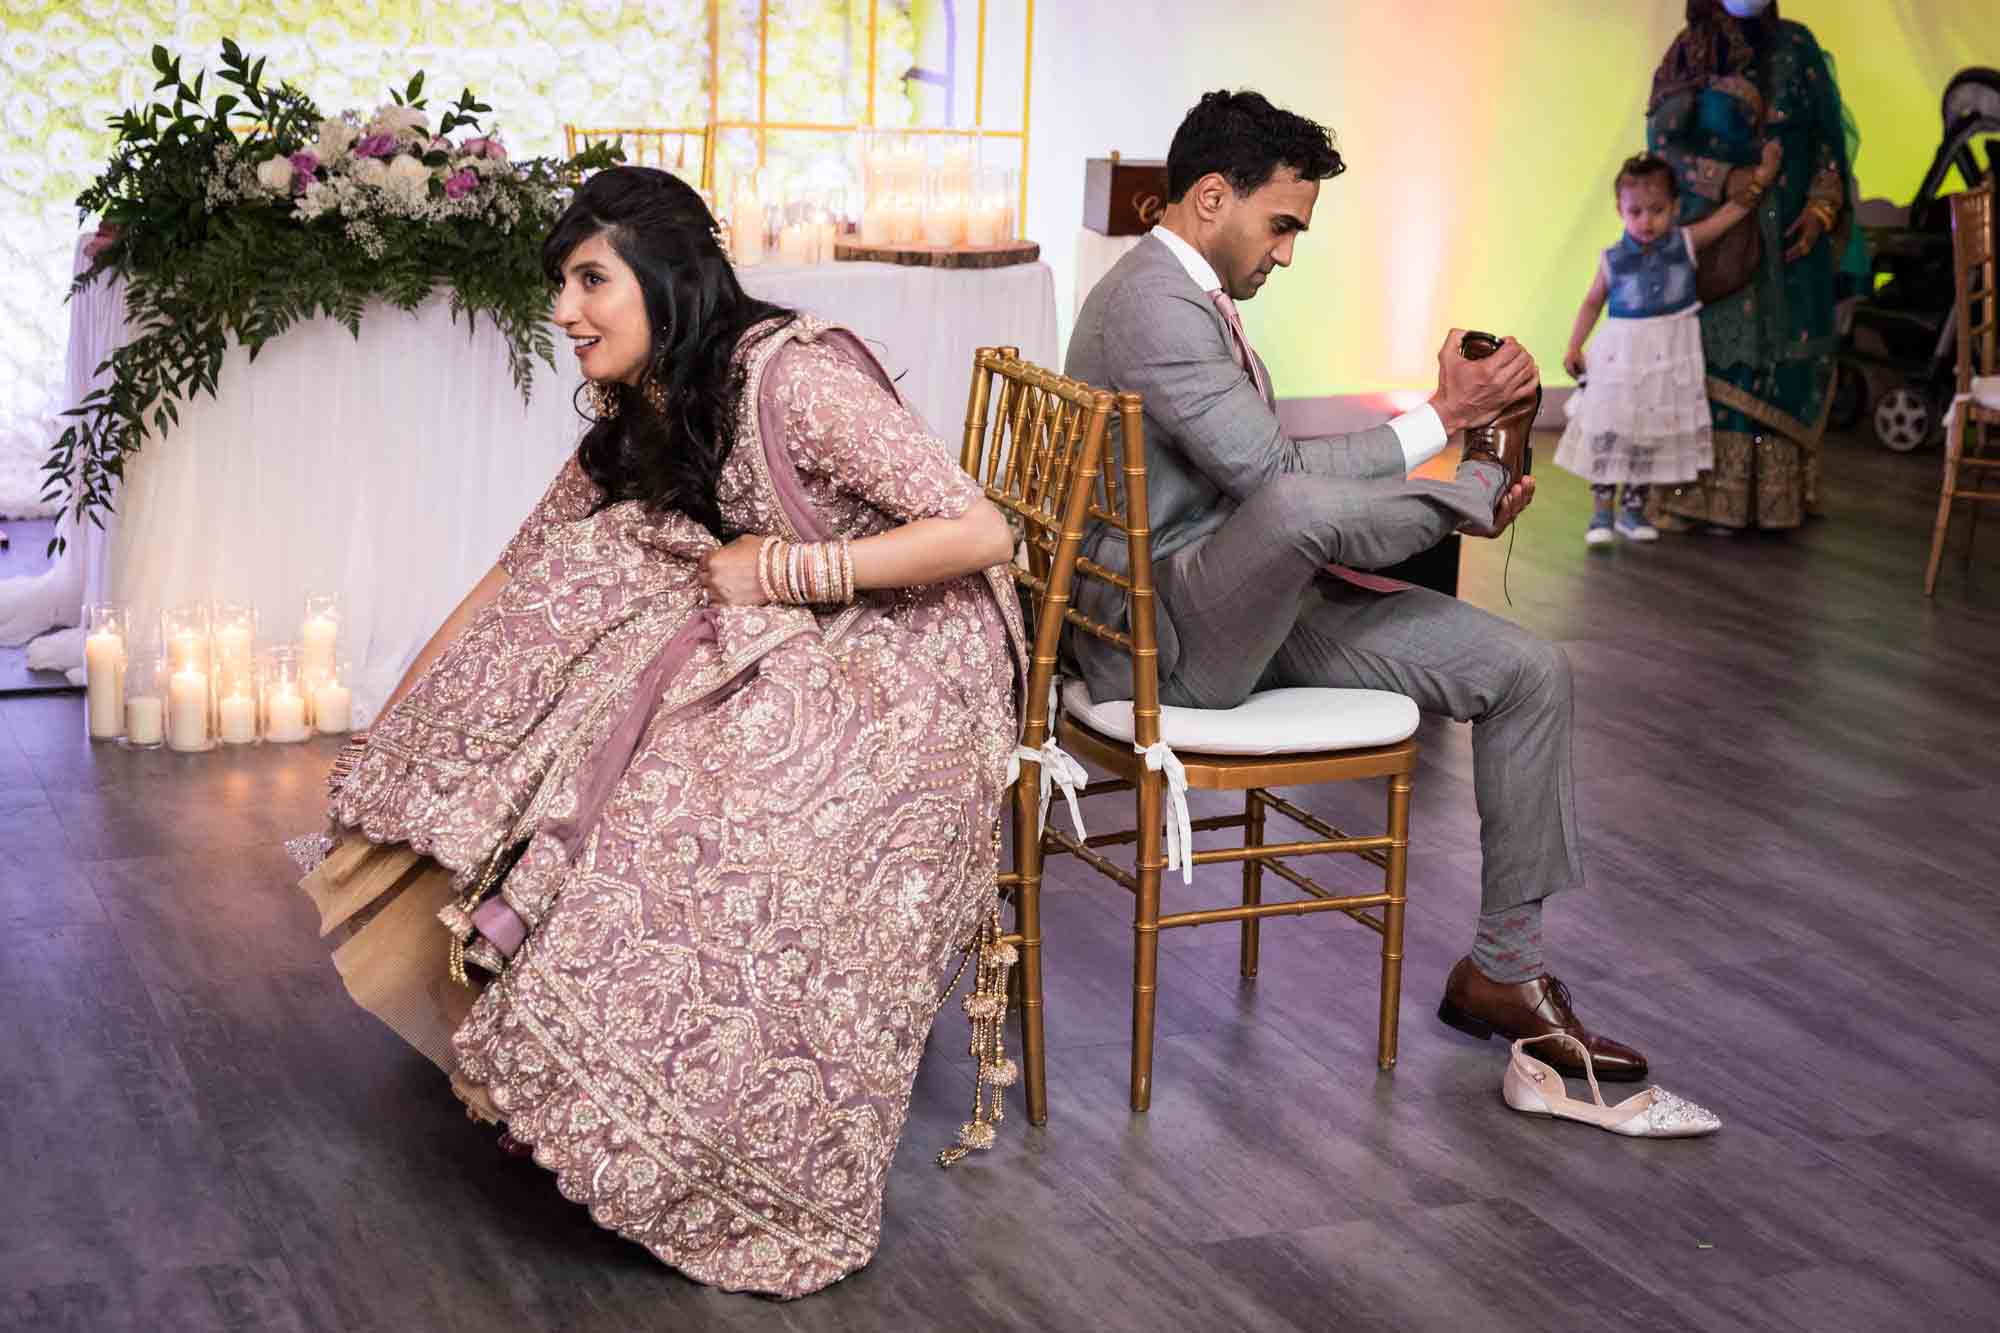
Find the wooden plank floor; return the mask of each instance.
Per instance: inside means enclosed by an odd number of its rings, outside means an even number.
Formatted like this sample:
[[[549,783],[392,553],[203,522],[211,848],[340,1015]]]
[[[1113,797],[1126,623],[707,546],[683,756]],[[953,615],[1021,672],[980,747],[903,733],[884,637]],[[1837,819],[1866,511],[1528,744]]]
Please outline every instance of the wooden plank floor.
[[[996,1150],[943,1174],[929,1160],[962,1119],[971,1084],[956,1010],[941,1020],[893,1178],[882,1250],[871,1268],[825,1293],[787,1306],[698,1288],[589,1222],[538,1167],[499,1156],[426,1066],[344,998],[278,845],[314,822],[329,743],[190,758],[85,745],[78,698],[0,700],[0,1327],[11,1329],[1152,1329],[1887,1329],[1985,1325],[2000,1297],[2000,1133],[1993,1031],[2000,1018],[2000,759],[2000,526],[1990,518],[1975,567],[1952,558],[1935,602],[1918,595],[1938,462],[1851,445],[1831,450],[1830,518],[1788,538],[1681,539],[1589,556],[1580,542],[1584,488],[1551,469],[1512,557],[1512,616],[1567,645],[1578,680],[1577,768],[1590,888],[1550,907],[1552,953],[1587,1019],[1647,1049],[1660,1082],[1716,1109],[1728,1123],[1711,1141],[1648,1144],[1511,1114],[1496,1096],[1504,1049],[1444,1030],[1432,1016],[1444,973],[1465,948],[1478,891],[1467,730],[1428,724],[1417,794],[1402,1065],[1390,1076],[1373,1070],[1374,936],[1325,919],[1268,926],[1262,979],[1240,983],[1226,928],[1166,936],[1156,1096],[1149,1116],[1125,1111],[1128,910],[1122,897],[1059,866],[1048,898],[1052,1122],[1030,1131],[1016,1108]],[[1500,545],[1468,542],[1466,596],[1503,611]],[[1361,824],[1379,798],[1361,791],[1313,795],[1315,809]]]

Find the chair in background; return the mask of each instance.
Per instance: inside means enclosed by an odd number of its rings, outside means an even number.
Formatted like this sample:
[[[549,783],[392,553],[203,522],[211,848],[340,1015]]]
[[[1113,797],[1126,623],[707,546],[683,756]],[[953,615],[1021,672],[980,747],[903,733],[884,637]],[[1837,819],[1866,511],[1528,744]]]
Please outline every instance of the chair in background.
[[[592,144],[616,141],[622,146],[628,165],[651,166],[670,171],[700,188],[710,189],[714,143],[714,127],[585,127],[566,124],[564,128],[566,155],[573,156],[583,148]],[[697,157],[691,173],[688,160],[691,146]]]
[[[1990,179],[1978,187],[1951,196],[1957,351],[1956,387],[1946,423],[1946,445],[1943,480],[1924,586],[1925,596],[1933,595],[1953,506],[1961,501],[1973,504],[2000,502],[2000,485],[1993,482],[1993,469],[2000,469],[2000,458],[1987,457],[1991,427],[2000,423],[2000,358],[1996,358],[1996,341],[2000,339],[2000,293],[1996,293],[1995,183]]]
[[[1134,792],[1135,827],[1083,837],[1047,825],[1039,839],[1041,793],[1024,778],[1016,792],[1015,870],[1006,878],[1019,922],[1024,1059],[1030,1120],[1046,1122],[1039,897],[1045,855],[1071,854],[1132,892],[1135,906],[1130,1104],[1138,1112],[1150,1106],[1160,930],[1230,922],[1241,924],[1240,971],[1255,978],[1263,919],[1342,911],[1382,935],[1377,1024],[1378,1065],[1386,1071],[1396,1060],[1410,803],[1416,754],[1416,705],[1402,695],[1366,690],[1292,689],[1259,693],[1235,709],[1199,710],[1160,705],[1141,400],[1135,393],[1112,396],[1020,362],[1007,348],[978,351],[961,460],[994,502],[1023,520],[1024,554],[1013,570],[1031,605],[1037,635],[1025,746],[1041,750],[1047,733],[1046,682],[1054,679],[1060,633],[1088,633],[1125,651],[1133,668],[1130,700],[1093,702],[1079,680],[1063,685],[1054,735],[1059,748],[1112,775],[1083,788],[1084,798]],[[1386,832],[1350,837],[1272,789],[1375,778],[1388,779]],[[1233,863],[1241,865],[1240,901],[1212,908],[1161,913],[1161,880],[1167,869]],[[1334,852],[1359,855],[1383,872],[1379,891],[1337,895],[1285,862]],[[1093,578],[1115,587],[1127,607],[1126,628],[1097,623],[1074,608],[1076,579]],[[1111,525],[1125,536],[1133,569],[1121,575],[1079,554],[1087,521]],[[1188,789],[1242,792],[1243,813],[1192,820],[1185,801]],[[1267,841],[1266,818],[1276,812],[1316,836],[1283,842]],[[1306,897],[1266,903],[1261,890],[1266,869],[1304,891]],[[1196,851],[1194,831],[1243,829],[1241,845]],[[1133,845],[1132,868],[1115,863],[1102,848]],[[1113,434],[1098,424],[1115,403],[1119,429]]]

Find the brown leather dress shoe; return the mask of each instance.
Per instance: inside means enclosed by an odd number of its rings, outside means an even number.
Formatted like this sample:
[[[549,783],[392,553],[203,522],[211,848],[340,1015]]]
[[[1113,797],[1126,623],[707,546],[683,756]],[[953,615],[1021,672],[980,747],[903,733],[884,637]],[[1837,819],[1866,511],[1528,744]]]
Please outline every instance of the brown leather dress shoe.
[[[1577,1018],[1571,1008],[1568,990],[1561,981],[1547,974],[1521,984],[1502,984],[1486,978],[1469,956],[1461,959],[1451,972],[1438,1013],[1440,1021],[1482,1040],[1496,1034],[1515,1040],[1561,1031],[1581,1041],[1588,1049],[1599,1081],[1627,1082],[1645,1079],[1649,1063],[1641,1053],[1620,1043],[1591,1033]],[[1583,1062],[1565,1042],[1542,1048],[1537,1055],[1568,1076],[1583,1077]]]
[[[1466,428],[1462,433],[1462,458],[1489,461],[1501,466],[1506,473],[1503,491],[1532,472],[1532,429],[1542,402],[1542,386],[1537,382],[1532,392],[1517,398],[1493,421],[1483,426]],[[1487,333],[1469,330],[1461,339],[1461,353],[1467,360],[1481,360],[1499,350],[1501,340]]]

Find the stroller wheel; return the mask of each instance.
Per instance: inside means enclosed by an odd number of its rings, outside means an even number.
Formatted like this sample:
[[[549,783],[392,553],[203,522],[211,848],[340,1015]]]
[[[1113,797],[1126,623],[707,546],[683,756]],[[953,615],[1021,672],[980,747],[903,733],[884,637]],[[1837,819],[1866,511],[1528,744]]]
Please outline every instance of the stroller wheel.
[[[1877,404],[1874,415],[1875,432],[1880,444],[1894,452],[1909,452],[1920,446],[1928,435],[1931,423],[1931,408],[1925,396],[1912,388],[1901,387],[1884,394]]]

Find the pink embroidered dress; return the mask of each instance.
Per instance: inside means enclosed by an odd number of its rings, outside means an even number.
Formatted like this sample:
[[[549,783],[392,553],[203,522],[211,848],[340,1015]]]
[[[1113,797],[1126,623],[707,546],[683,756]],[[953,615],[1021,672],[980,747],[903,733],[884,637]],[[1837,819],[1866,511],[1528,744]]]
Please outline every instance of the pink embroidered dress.
[[[1000,803],[1017,732],[1019,609],[1003,571],[865,596],[853,608],[701,607],[696,560],[715,541],[694,521],[622,503],[591,513],[599,494],[572,459],[501,558],[510,577],[497,598],[377,728],[332,802],[331,851],[305,879],[351,992],[447,1070],[468,1102],[498,1114],[591,1216],[703,1283],[788,1297],[812,1292],[866,1264],[878,1244],[884,1188],[920,1058],[953,961],[993,912]],[[982,492],[904,406],[858,339],[804,318],[767,339],[746,338],[746,406],[718,493],[729,524],[800,540],[866,536],[915,519],[962,514]],[[460,953],[496,971],[478,992],[447,977]]]

